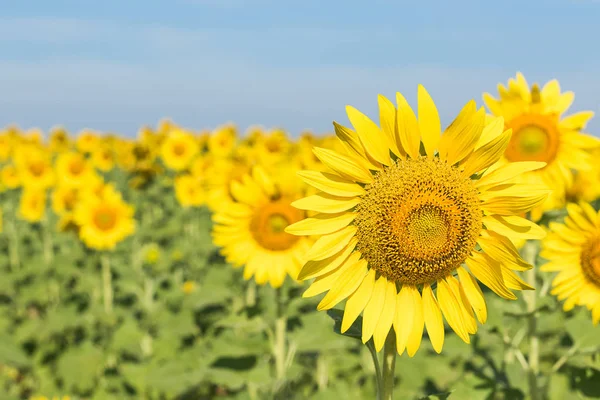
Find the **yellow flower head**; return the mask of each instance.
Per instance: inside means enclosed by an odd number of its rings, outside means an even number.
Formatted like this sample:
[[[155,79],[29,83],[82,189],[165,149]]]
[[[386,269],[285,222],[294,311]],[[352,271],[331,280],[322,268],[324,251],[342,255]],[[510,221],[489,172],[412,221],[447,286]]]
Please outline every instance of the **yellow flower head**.
[[[574,100],[573,92],[561,92],[558,80],[553,80],[547,83],[541,89],[536,83],[530,88],[522,73],[517,73],[516,78],[508,80],[508,88],[499,83],[499,99],[495,99],[489,93],[484,94],[483,99],[492,115],[504,117],[506,129],[512,129],[513,133],[509,144],[504,154],[504,162],[525,161],[538,161],[545,162],[546,166],[538,170],[529,172],[520,177],[521,182],[535,184],[543,183],[557,191],[553,202],[551,197],[548,202],[534,212],[533,219],[540,218],[543,211],[556,207],[556,198],[564,198],[565,191],[573,179],[571,170],[589,170],[594,163],[587,150],[600,146],[599,140],[581,132],[594,113],[590,111],[584,111],[567,116],[563,116]]]
[[[175,191],[178,202],[184,207],[199,207],[205,203],[205,195],[204,180],[189,174],[179,176],[175,180]]]
[[[249,279],[253,277],[260,286],[269,283],[272,287],[280,287],[288,274],[295,280],[301,265],[300,260],[311,244],[311,239],[297,237],[285,232],[284,229],[293,223],[302,220],[306,213],[293,207],[289,204],[303,194],[282,192],[280,186],[268,176],[262,168],[256,166],[252,171],[252,175],[245,175],[240,182],[235,181],[231,183],[231,192],[235,201],[222,209],[213,216],[213,242],[218,246],[222,247],[221,252],[229,263],[237,267],[244,266],[244,278]]]
[[[162,144],[161,149],[161,156],[164,163],[167,168],[177,171],[180,171],[188,167],[193,159],[197,154],[199,150],[198,144],[194,136],[190,133],[180,130],[173,130],[167,137]]]
[[[46,194],[45,190],[29,188],[26,188],[21,194],[19,210],[19,217],[31,223],[39,222],[43,219],[46,209]]]
[[[97,146],[101,140],[98,134],[89,130],[83,130],[79,135],[76,140],[76,146],[78,151],[82,153],[91,153]]]
[[[1,182],[3,186],[9,189],[13,189],[18,187],[21,185],[21,181],[20,176],[17,169],[12,165],[7,165],[2,168],[0,173],[1,177]]]
[[[0,134],[0,162],[7,162],[9,159],[11,155],[13,148],[13,140],[11,136],[3,132],[1,133]]]
[[[78,200],[79,196],[79,190],[75,187],[68,185],[62,185],[55,187],[52,193],[52,208],[54,212],[58,215],[62,215],[66,213],[70,213],[74,210]]]
[[[230,202],[234,201],[230,191],[231,185],[234,181],[240,182],[243,176],[249,173],[250,167],[247,162],[237,159],[225,160],[227,159],[216,159],[208,168],[206,172],[206,182],[208,194],[207,203],[210,209],[214,211],[226,207]]]
[[[189,294],[195,291],[196,289],[196,283],[192,281],[185,281],[182,286],[182,290],[185,294]]]
[[[114,168],[115,160],[115,155],[109,145],[103,145],[92,151],[91,160],[94,167],[101,171],[106,172],[110,171]]]
[[[568,215],[562,223],[550,222],[550,234],[542,241],[543,249],[540,255],[549,261],[539,269],[548,272],[558,272],[553,281],[553,288],[551,293],[564,302],[563,310],[568,311],[577,306],[584,306],[592,311],[592,320],[595,325],[600,322],[600,213],[595,211],[588,203],[582,202],[578,205],[570,202],[567,206]]]
[[[67,131],[61,127],[57,127],[52,130],[50,134],[49,145],[50,150],[55,153],[59,153],[67,151],[71,145],[69,137]]]
[[[74,212],[75,221],[80,227],[79,235],[81,240],[90,248],[98,250],[108,250],[112,249],[120,242],[130,235],[135,231],[134,211],[133,207],[124,202],[119,193],[109,190],[104,190],[101,196],[97,196],[87,195],[78,202]]]
[[[257,161],[262,165],[269,166],[280,162],[286,159],[291,145],[284,130],[276,129],[271,132],[260,140],[257,141],[255,145]]]
[[[227,125],[217,129],[213,132],[208,141],[208,149],[211,155],[222,158],[225,157],[229,157],[234,151],[237,141],[237,131],[235,127],[231,125]]]
[[[470,101],[444,131],[435,105],[425,88],[418,86],[418,117],[402,95],[396,94],[397,105],[379,95],[380,127],[355,108],[348,106],[347,113],[355,131],[334,123],[336,134],[346,147],[344,153],[315,147],[316,156],[329,168],[329,172],[301,171],[300,178],[321,192],[292,203],[299,209],[319,212],[312,217],[289,226],[285,232],[301,236],[319,235],[317,241],[304,256],[307,261],[299,275],[299,279],[315,279],[303,296],[312,296],[328,292],[318,306],[319,311],[329,309],[346,299],[342,330],[346,331],[362,312],[362,339],[364,343],[373,337],[376,350],[381,349],[392,327],[396,334],[397,351],[413,356],[419,348],[425,327],[435,350],[441,352],[444,340],[443,316],[454,331],[467,343],[477,330],[477,321],[484,323],[487,317],[486,304],[477,280],[505,299],[517,299],[512,290],[532,289],[514,272],[532,268],[519,255],[509,237],[540,238],[545,232],[538,226],[519,216],[544,200],[549,192],[546,188],[513,184],[516,175],[545,166],[542,162],[513,163],[491,171],[487,169],[499,160],[510,141],[511,131],[504,129],[504,121],[499,117],[485,127],[485,111]]]
[[[73,152],[59,154],[56,164],[56,173],[60,184],[65,186],[80,187],[87,185],[91,181],[96,179],[96,172],[92,165],[82,154]]]
[[[53,186],[55,182],[55,174],[49,156],[36,146],[27,145],[20,147],[15,155],[15,164],[17,168],[22,186],[29,188],[43,190]]]

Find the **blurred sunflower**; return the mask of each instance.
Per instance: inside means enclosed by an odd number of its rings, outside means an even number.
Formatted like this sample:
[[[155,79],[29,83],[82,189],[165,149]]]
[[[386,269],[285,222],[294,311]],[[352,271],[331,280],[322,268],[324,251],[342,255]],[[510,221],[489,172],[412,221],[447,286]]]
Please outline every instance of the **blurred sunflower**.
[[[30,188],[26,188],[21,195],[19,209],[19,217],[31,223],[33,223],[41,221],[45,215],[46,207],[46,194],[45,190]]]
[[[600,146],[600,140],[580,132],[595,113],[591,111],[585,111],[562,117],[574,100],[573,92],[561,92],[558,80],[548,81],[541,90],[536,83],[530,88],[522,73],[517,73],[516,79],[509,79],[507,88],[500,84],[498,85],[499,99],[495,99],[488,93],[483,94],[483,100],[493,115],[504,117],[506,129],[512,129],[513,135],[503,157],[505,162],[524,161],[541,161],[546,163],[545,167],[535,171],[530,171],[519,178],[519,182],[535,184],[544,183],[555,191],[544,205],[533,210],[532,217],[535,221],[540,218],[543,211],[562,206],[567,188],[572,182],[572,170],[589,170],[594,162],[587,150]]]
[[[291,144],[284,130],[278,129],[277,128],[256,142],[254,146],[258,163],[268,166],[279,163],[287,157]]]
[[[243,176],[249,173],[251,168],[248,163],[241,159],[217,159],[207,168],[206,175],[207,199],[207,204],[211,210],[215,211],[225,207],[234,200],[230,190],[232,182],[240,182]]]
[[[198,144],[194,136],[187,132],[180,130],[173,130],[163,142],[161,148],[161,157],[166,167],[176,171],[180,171],[188,167],[193,159],[197,154],[199,150]]]
[[[568,215],[562,223],[550,222],[550,234],[542,241],[543,251],[539,254],[550,262],[540,267],[541,271],[552,272],[559,271],[553,281],[553,287],[551,294],[555,295],[560,301],[565,300],[563,307],[566,312],[577,306],[584,306],[592,311],[592,319],[594,326],[600,322],[600,214],[593,209],[588,203],[582,202],[578,205],[570,202],[567,206]]]
[[[82,153],[90,153],[96,148],[100,141],[100,138],[98,134],[92,131],[88,130],[83,130],[78,136],[76,140],[76,146],[78,151]]]
[[[42,190],[46,189],[54,185],[55,181],[55,174],[48,154],[44,152],[36,146],[26,145],[20,147],[15,155],[15,165],[18,171],[21,183],[24,187]]]
[[[237,144],[237,131],[233,125],[226,125],[215,130],[208,139],[208,150],[211,155],[220,158],[231,156]]]
[[[205,203],[205,192],[202,179],[189,174],[185,174],[177,177],[175,180],[175,191],[176,197],[181,206],[186,207],[199,207]]]
[[[13,148],[13,141],[10,135],[7,134],[3,132],[0,135],[0,162],[4,163],[8,161],[11,155]]]
[[[514,272],[530,268],[507,237],[538,238],[544,236],[544,231],[532,222],[518,216],[544,200],[549,192],[546,188],[513,184],[516,175],[545,166],[543,162],[512,163],[488,173],[488,168],[499,160],[510,141],[511,131],[505,129],[502,117],[484,127],[485,113],[482,107],[478,111],[474,101],[469,102],[443,133],[435,104],[424,88],[418,87],[418,119],[403,95],[396,93],[397,107],[383,96],[379,96],[380,128],[366,116],[351,106],[347,107],[348,118],[357,132],[334,123],[336,133],[347,149],[346,154],[315,147],[314,152],[332,172],[303,171],[299,173],[303,180],[322,192],[292,203],[298,209],[320,212],[315,216],[290,225],[285,232],[300,236],[321,235],[304,257],[307,261],[299,275],[299,279],[316,278],[303,296],[312,296],[328,292],[318,305],[319,310],[329,309],[347,298],[341,331],[346,331],[363,312],[362,339],[366,343],[372,336],[377,350],[381,349],[392,327],[396,333],[397,353],[413,356],[420,346],[424,326],[435,351],[441,352],[444,340],[443,315],[452,329],[467,343],[477,330],[476,320],[484,324],[487,317],[486,304],[477,280],[483,283],[500,296],[507,299],[517,298],[511,290],[533,289]]]
[[[51,196],[52,205],[52,209],[56,215],[61,215],[72,212],[75,208],[79,195],[78,189],[76,187],[64,185],[60,185],[55,188],[54,189]]]
[[[13,189],[18,187],[21,185],[21,181],[20,176],[16,168],[12,165],[7,165],[2,168],[0,174],[1,178],[1,182],[4,187],[9,189]]]
[[[115,156],[110,146],[105,144],[93,150],[91,157],[91,161],[94,167],[101,171],[106,172],[110,171],[114,168],[115,160]]]
[[[113,249],[120,242],[135,231],[134,211],[133,207],[124,202],[118,192],[109,191],[105,191],[102,196],[87,196],[77,203],[74,213],[75,221],[80,228],[79,235],[82,241],[90,248],[98,250],[108,250]]]
[[[92,180],[97,179],[97,175],[95,170],[92,165],[82,154],[73,152],[59,154],[56,164],[56,173],[58,177],[59,184],[66,186],[79,187],[86,185]]]
[[[57,153],[61,153],[69,150],[71,144],[70,139],[67,132],[63,127],[57,127],[52,129],[50,133],[49,146],[50,151]]]
[[[236,202],[221,210],[213,216],[213,242],[218,246],[222,247],[221,252],[231,264],[237,267],[244,266],[244,279],[254,278],[258,285],[263,285],[267,283],[276,288],[282,285],[287,274],[295,280],[301,265],[301,260],[311,243],[310,239],[296,237],[283,231],[287,226],[304,218],[306,213],[291,206],[290,202],[298,198],[302,193],[289,193],[281,192],[280,188],[259,166],[252,169],[252,175],[245,175],[240,182],[235,181],[231,183],[231,191]]]

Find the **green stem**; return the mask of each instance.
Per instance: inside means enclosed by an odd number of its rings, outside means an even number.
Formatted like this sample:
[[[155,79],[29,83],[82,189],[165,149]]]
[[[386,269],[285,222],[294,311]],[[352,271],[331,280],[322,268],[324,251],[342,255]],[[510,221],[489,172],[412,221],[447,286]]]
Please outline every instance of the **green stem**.
[[[539,367],[539,340],[537,331],[536,308],[537,295],[536,291],[529,291],[524,293],[524,298],[526,305],[526,310],[528,314],[527,323],[527,334],[529,342],[528,364],[529,368],[527,372],[530,400],[537,400],[541,398],[540,388],[538,383]],[[537,245],[532,241],[528,241],[523,248],[523,258],[534,267],[525,273],[525,277],[528,284],[534,287],[536,286],[536,273],[535,266],[537,255]]]
[[[377,400],[381,400],[383,395],[382,390],[382,375],[378,357],[377,353],[374,346],[373,340],[369,340],[366,345],[371,355],[375,370],[376,375],[377,393]]]
[[[254,307],[256,304],[256,295],[257,287],[256,283],[254,279],[250,279],[247,283],[246,292],[246,306],[249,307]]]
[[[276,288],[277,316],[275,324],[275,335],[274,352],[276,371],[276,377],[279,382],[281,382],[285,379],[286,367],[286,341],[287,319],[285,313],[285,301],[282,288]]]
[[[394,375],[396,356],[396,339],[393,330],[390,330],[385,342],[384,346],[383,363],[381,393],[382,391],[381,400],[393,400]]]
[[[111,314],[113,306],[113,299],[112,276],[110,266],[110,259],[108,253],[102,253],[101,256],[102,278],[103,282],[103,295],[104,309],[107,314]]]

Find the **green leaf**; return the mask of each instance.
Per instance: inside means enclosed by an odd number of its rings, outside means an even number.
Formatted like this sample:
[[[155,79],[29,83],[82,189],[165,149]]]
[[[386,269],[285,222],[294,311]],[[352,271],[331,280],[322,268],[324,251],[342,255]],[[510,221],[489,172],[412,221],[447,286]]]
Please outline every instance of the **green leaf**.
[[[97,380],[104,368],[104,355],[102,351],[89,342],[85,342],[81,347],[73,347],[66,351],[58,361],[57,366],[57,372],[63,381],[66,388],[71,392],[81,393],[93,390]]]
[[[579,312],[572,318],[566,321],[566,329],[574,342],[577,345],[581,348],[596,346],[600,346],[600,326],[593,326],[591,318],[587,310],[579,310]]]
[[[331,309],[327,310],[327,314],[334,320],[334,324],[333,331],[337,334],[350,337],[361,340],[362,336],[362,317],[360,316],[358,317],[346,332],[342,333],[341,331],[341,327],[343,315],[343,311],[338,309]]]
[[[20,346],[14,339],[12,336],[4,333],[0,333],[0,364],[4,364],[23,367],[24,366],[28,366],[30,364],[30,360]]]

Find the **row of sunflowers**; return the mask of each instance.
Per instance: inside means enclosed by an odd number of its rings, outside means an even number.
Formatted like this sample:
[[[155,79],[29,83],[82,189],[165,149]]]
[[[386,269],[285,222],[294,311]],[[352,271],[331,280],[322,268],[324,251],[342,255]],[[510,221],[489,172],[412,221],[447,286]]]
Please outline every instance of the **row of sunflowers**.
[[[8,344],[0,347],[0,386],[6,399],[211,398],[371,398],[391,399],[393,390],[403,398],[576,398],[564,396],[600,396],[599,333],[595,327],[600,321],[600,217],[595,200],[600,197],[600,140],[584,131],[594,113],[587,111],[566,115],[575,94],[561,91],[557,80],[530,86],[521,74],[498,86],[499,98],[484,93],[485,108],[470,100],[444,130],[432,97],[419,85],[416,114],[400,92],[395,103],[379,95],[379,124],[349,105],[346,110],[353,129],[334,123],[335,135],[316,136],[307,132],[292,140],[284,130],[252,127],[242,136],[232,124],[197,133],[165,120],[155,129],[143,127],[135,140],[86,130],[73,137],[63,128],[52,129],[46,141],[41,131],[7,127],[0,135],[4,283],[0,287],[2,339]],[[325,309],[336,324],[332,332],[329,319],[312,311]],[[88,365],[75,372],[71,368],[80,362]]]

